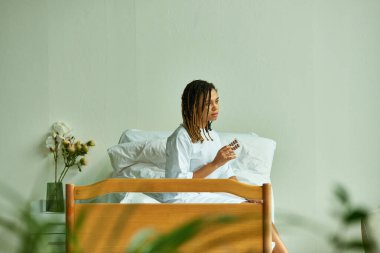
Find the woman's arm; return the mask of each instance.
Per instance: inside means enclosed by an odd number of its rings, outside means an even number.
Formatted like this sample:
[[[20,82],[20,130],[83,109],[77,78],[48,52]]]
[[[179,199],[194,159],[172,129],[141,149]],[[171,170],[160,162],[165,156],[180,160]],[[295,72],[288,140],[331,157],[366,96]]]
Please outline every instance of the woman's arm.
[[[205,165],[193,173],[193,178],[205,178],[217,169],[222,166],[229,161],[235,159],[236,155],[232,147],[228,145],[223,147],[218,151],[218,152],[216,156],[212,162]]]

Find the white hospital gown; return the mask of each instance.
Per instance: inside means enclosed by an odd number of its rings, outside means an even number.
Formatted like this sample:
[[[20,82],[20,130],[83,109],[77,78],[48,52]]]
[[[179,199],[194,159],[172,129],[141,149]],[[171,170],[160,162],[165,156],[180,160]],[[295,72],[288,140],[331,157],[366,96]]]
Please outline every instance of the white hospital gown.
[[[210,137],[213,139],[208,141],[204,136],[204,142],[192,143],[189,135],[183,125],[180,125],[167,140],[166,151],[166,165],[165,174],[166,178],[172,178],[191,179],[194,172],[203,166],[213,161],[218,151],[222,147],[219,136],[215,131],[216,130],[209,131]],[[246,200],[235,195],[224,193],[183,193],[169,194],[164,194],[164,202],[181,203],[240,203]],[[227,162],[224,166],[220,167],[205,178],[209,179],[226,179],[235,175]]]

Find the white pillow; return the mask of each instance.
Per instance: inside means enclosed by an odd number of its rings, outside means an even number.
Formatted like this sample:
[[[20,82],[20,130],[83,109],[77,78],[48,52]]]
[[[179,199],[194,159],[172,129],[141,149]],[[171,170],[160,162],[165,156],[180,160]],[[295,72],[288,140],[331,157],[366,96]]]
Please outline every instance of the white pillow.
[[[122,134],[119,140],[119,143],[132,142],[143,142],[143,141],[159,139],[166,138],[170,136],[171,132],[167,131],[148,131],[136,129],[126,129]]]
[[[243,138],[245,139],[237,138],[240,145],[240,148],[236,150],[237,158],[231,161],[230,165],[233,170],[237,176],[242,171],[248,171],[262,176],[268,178],[270,178],[272,163],[274,157],[274,153],[276,148],[276,142],[270,139],[265,138],[258,136],[251,136],[248,138]]]
[[[166,157],[165,153],[166,149],[166,138],[162,139],[157,138],[151,141],[144,140],[142,141],[121,143],[112,147],[107,150],[114,171],[111,177],[124,178],[165,178],[165,169]],[[139,198],[135,196],[144,196],[147,198],[152,198],[162,203],[162,197],[160,193],[148,193],[144,194],[132,193],[121,194],[114,194],[122,203],[132,203],[132,199]],[[129,133],[135,134],[136,130]],[[150,203],[147,199],[146,203]],[[124,136],[124,132],[122,136]],[[140,136],[138,135],[134,137]]]
[[[112,147],[107,150],[113,167],[115,171],[119,171],[134,164],[139,163],[151,163],[161,168],[165,168],[166,158],[165,152],[166,146],[166,139],[155,139],[157,140],[148,141],[130,142],[118,144]]]
[[[150,178],[154,179],[165,178],[165,170],[151,163],[136,163],[113,173],[112,177],[121,178]],[[120,203],[137,203],[135,202],[144,203],[152,203],[163,202],[162,195],[161,193],[143,193],[142,189],[141,193],[137,193],[131,192],[124,194],[119,194],[117,197],[121,200]]]

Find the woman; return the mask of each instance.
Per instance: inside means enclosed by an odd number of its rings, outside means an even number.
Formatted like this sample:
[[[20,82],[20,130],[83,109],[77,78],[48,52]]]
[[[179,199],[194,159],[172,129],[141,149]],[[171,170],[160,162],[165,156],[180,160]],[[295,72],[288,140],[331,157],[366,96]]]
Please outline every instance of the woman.
[[[211,129],[212,122],[217,120],[219,112],[219,99],[217,91],[213,84],[202,80],[195,80],[188,84],[185,89],[182,96],[182,114],[183,122],[173,133],[167,140],[166,153],[166,178],[185,178],[189,179],[194,178],[228,178],[233,180],[237,180],[228,163],[231,160],[236,158],[235,149],[239,146],[233,145],[221,146],[221,142],[217,133]],[[216,193],[178,193],[174,194],[165,194],[166,202],[201,203],[237,203],[246,202],[246,200],[233,195]],[[274,224],[272,236],[273,240],[276,244],[273,253],[284,253],[288,252],[285,246],[280,238]]]

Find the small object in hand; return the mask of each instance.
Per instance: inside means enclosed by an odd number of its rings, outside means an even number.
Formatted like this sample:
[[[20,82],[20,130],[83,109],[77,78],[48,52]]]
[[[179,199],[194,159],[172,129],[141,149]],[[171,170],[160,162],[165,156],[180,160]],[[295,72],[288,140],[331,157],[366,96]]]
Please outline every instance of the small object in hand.
[[[235,139],[228,145],[232,147],[232,150],[235,150],[239,148],[240,146],[237,140]]]

